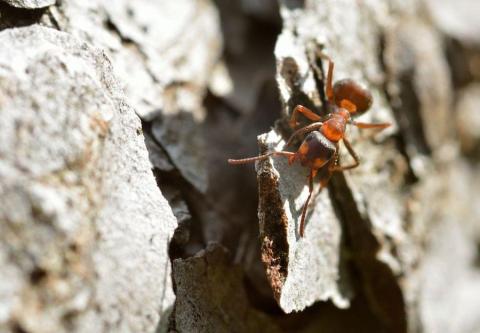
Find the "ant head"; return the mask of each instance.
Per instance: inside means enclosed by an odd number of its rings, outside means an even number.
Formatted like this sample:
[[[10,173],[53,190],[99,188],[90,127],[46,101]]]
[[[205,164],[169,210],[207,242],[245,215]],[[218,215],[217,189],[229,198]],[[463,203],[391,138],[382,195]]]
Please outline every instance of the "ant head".
[[[350,79],[346,79],[335,82],[333,88],[335,103],[338,107],[346,109],[352,116],[359,115],[365,112],[369,109],[373,102],[373,98],[370,92],[363,87],[358,84],[354,81]]]

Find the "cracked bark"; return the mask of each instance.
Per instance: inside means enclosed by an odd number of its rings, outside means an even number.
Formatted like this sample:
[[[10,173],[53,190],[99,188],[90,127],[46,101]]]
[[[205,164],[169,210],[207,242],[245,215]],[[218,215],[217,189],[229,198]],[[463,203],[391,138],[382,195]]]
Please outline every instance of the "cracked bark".
[[[308,192],[305,180],[306,171],[298,167],[290,167],[278,157],[257,163],[260,202],[259,211],[262,256],[274,294],[281,308],[287,312],[301,310],[318,300],[331,299],[338,307],[344,307],[361,290],[372,313],[387,332],[420,331],[422,326],[433,327],[419,315],[419,303],[428,302],[415,294],[425,286],[417,279],[423,257],[427,255],[425,240],[430,239],[429,230],[457,204],[443,198],[451,185],[440,181],[445,174],[439,164],[448,169],[457,167],[458,151],[452,147],[454,140],[449,124],[453,93],[441,36],[428,24],[420,7],[387,9],[371,3],[356,7],[351,4],[307,1],[303,7],[292,6],[291,2],[280,2],[284,28],[276,44],[277,80],[286,118],[296,104],[306,105],[322,114],[324,109],[323,78],[317,78],[309,54],[311,47],[320,48],[336,61],[335,78],[354,77],[367,83],[375,97],[374,107],[365,118],[379,121],[394,120],[395,126],[381,135],[365,137],[355,130],[349,130],[357,151],[361,153],[363,163],[359,168],[333,177],[328,188],[329,196],[322,192],[315,198],[306,221],[306,238],[300,238],[297,231],[301,208]],[[279,121],[275,129],[259,138],[260,152],[282,150],[289,133]],[[411,206],[433,202],[442,202],[445,206],[432,205],[412,210]],[[475,219],[467,210],[454,220]],[[349,19],[338,26],[340,15]],[[355,53],[351,53],[351,46],[355,44]]]
[[[458,10],[448,10],[450,2],[422,1],[261,1],[118,1],[114,6],[106,1],[1,1],[0,6],[0,179],[0,330],[14,332],[81,331],[118,332],[142,331],[217,332],[281,331],[316,332],[471,332],[479,329],[478,241],[479,150],[478,89],[479,32],[476,17],[463,1],[453,1]],[[336,61],[334,79],[351,77],[368,87],[374,95],[373,107],[361,120],[394,122],[392,129],[372,134],[352,128],[347,132],[362,161],[360,168],[333,176],[327,188],[313,198],[307,218],[306,238],[297,237],[300,211],[307,194],[305,169],[276,158],[257,164],[257,185],[252,166],[231,167],[225,159],[283,149],[291,131],[285,121],[295,105],[302,104],[322,114],[326,111],[323,74],[312,70],[325,64],[308,56],[314,47],[321,49]],[[463,13],[460,23],[454,13]]]

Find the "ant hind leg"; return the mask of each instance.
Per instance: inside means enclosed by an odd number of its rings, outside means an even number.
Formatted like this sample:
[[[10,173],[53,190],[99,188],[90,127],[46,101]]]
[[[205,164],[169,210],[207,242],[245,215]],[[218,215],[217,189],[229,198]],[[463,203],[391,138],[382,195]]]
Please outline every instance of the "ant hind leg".
[[[367,123],[352,121],[352,125],[362,129],[383,129],[387,128],[392,125],[389,123]]]
[[[326,93],[328,102],[332,104],[334,103],[333,81],[334,62],[333,61],[329,56],[320,51],[317,51],[317,54],[320,58],[328,61],[328,69],[326,83]]]
[[[302,113],[308,119],[316,122],[321,120],[323,118],[308,108],[302,105],[297,105],[292,112],[292,114],[289,123],[292,128],[296,127],[298,124],[297,119],[297,115],[298,113]]]

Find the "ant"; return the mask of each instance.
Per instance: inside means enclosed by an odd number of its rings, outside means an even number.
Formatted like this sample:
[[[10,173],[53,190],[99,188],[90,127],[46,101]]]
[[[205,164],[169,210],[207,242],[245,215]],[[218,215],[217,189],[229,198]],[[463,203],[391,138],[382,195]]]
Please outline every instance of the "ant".
[[[255,157],[240,159],[228,159],[229,164],[244,164],[266,159],[272,156],[287,156],[289,166],[298,159],[302,165],[311,169],[308,177],[309,187],[309,194],[303,206],[300,224],[299,234],[303,238],[305,220],[307,209],[313,190],[313,180],[320,168],[327,167],[327,176],[320,183],[320,190],[326,186],[333,172],[340,172],[358,167],[360,163],[359,158],[345,134],[347,123],[363,129],[383,129],[389,127],[391,123],[366,123],[354,121],[352,117],[363,114],[371,107],[373,100],[371,93],[351,79],[344,79],[336,82],[332,85],[334,62],[325,54],[319,52],[319,57],[328,61],[328,68],[326,86],[326,95],[330,112],[323,118],[305,106],[297,105],[294,109],[289,123],[292,128],[298,127],[297,118],[298,112],[313,122],[295,131],[288,140],[286,146],[290,144],[295,137],[308,133],[296,152],[282,151],[275,151]],[[341,139],[354,161],[351,165],[340,165],[338,159],[339,143]]]

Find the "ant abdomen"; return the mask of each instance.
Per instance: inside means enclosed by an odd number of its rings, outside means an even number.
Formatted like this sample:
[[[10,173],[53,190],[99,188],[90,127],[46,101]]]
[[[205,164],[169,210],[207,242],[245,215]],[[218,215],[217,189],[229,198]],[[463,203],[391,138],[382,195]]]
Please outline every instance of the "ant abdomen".
[[[345,79],[337,81],[334,85],[333,89],[335,100],[335,104],[340,107],[347,109],[352,115],[357,115],[362,113],[368,110],[371,106],[373,102],[373,98],[370,92],[366,89],[354,81],[350,79]]]

